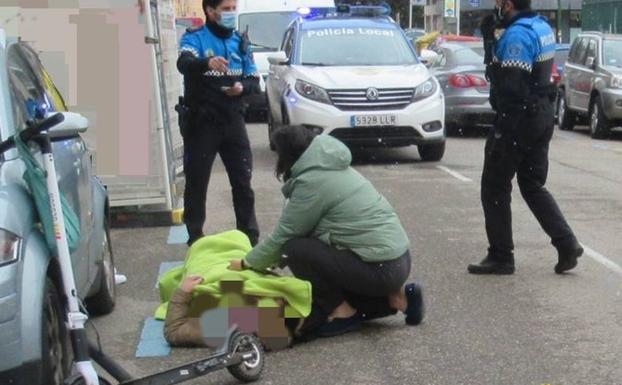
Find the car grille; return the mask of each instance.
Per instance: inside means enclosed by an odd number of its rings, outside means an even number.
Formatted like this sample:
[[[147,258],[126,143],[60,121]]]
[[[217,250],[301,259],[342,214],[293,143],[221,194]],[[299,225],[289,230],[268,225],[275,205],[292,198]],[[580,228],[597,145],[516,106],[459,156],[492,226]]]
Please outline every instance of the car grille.
[[[327,91],[334,106],[344,111],[379,110],[390,110],[403,109],[411,103],[413,97],[414,89],[410,88],[388,88],[386,89],[377,89],[378,95],[376,99],[370,100],[367,96],[368,89],[354,89],[332,90]]]

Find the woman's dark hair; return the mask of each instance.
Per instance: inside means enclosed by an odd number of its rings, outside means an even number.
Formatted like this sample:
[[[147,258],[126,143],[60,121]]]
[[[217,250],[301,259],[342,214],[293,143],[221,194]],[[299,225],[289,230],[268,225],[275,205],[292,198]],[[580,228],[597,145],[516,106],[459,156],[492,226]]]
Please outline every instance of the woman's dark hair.
[[[309,146],[317,134],[310,129],[303,126],[285,126],[276,130],[271,136],[271,140],[275,146],[278,157],[275,171],[277,179],[286,181],[290,178],[292,167]]]
[[[515,9],[518,11],[528,10],[531,9],[531,0],[510,0],[513,4]]]

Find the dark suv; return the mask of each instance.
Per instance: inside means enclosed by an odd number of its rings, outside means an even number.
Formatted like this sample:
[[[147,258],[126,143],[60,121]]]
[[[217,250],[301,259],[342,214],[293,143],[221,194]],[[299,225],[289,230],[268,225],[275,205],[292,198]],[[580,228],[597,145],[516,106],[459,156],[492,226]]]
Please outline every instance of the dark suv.
[[[589,122],[590,132],[593,138],[605,138],[609,135],[611,128],[617,125],[622,125],[622,35],[605,34],[600,32],[585,32],[578,35],[572,45],[566,64],[558,101],[558,123],[561,130],[570,130],[578,120],[585,120]]]

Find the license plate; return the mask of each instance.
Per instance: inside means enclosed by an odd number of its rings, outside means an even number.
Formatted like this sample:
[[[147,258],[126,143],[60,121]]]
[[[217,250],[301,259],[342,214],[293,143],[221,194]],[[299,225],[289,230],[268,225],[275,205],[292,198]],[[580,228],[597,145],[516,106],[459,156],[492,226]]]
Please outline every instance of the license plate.
[[[358,115],[354,116],[351,116],[351,127],[357,127],[380,126],[394,126],[397,124],[395,115]]]

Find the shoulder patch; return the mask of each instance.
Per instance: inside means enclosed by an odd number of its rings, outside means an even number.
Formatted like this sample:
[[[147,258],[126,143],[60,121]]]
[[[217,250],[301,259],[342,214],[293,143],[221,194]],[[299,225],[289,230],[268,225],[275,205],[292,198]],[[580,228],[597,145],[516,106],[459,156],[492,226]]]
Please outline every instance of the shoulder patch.
[[[186,30],[187,33],[193,33],[200,30],[204,27],[204,24],[201,25],[188,27]]]

